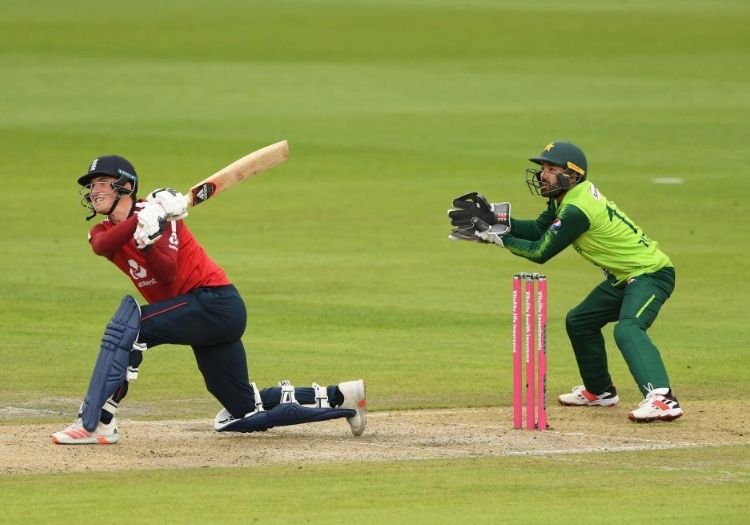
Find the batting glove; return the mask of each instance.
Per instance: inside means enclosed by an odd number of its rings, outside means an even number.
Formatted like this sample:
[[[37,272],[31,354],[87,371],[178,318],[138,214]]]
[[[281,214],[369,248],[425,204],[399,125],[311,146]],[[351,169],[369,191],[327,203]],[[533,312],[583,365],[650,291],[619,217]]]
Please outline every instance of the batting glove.
[[[137,248],[142,250],[152,245],[163,233],[166,223],[166,214],[163,208],[157,203],[149,201],[137,204],[138,223],[133,236]]]
[[[183,219],[188,216],[188,205],[187,198],[182,194],[176,190],[171,188],[161,188],[151,192],[146,199],[147,202],[154,202],[160,205],[163,209],[166,215],[166,220],[170,221]]]

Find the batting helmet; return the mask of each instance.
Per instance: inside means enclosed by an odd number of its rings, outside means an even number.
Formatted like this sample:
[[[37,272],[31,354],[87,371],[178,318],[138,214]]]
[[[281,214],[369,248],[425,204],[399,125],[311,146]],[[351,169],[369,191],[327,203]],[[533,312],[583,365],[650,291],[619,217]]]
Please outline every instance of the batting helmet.
[[[78,183],[82,186],[88,185],[93,177],[100,175],[116,177],[118,179],[113,182],[113,188],[119,193],[136,195],[138,188],[138,179],[137,174],[133,166],[128,160],[123,157],[114,155],[109,155],[96,158],[91,164],[87,173],[78,179]],[[132,184],[132,190],[125,188],[125,184],[129,182]]]

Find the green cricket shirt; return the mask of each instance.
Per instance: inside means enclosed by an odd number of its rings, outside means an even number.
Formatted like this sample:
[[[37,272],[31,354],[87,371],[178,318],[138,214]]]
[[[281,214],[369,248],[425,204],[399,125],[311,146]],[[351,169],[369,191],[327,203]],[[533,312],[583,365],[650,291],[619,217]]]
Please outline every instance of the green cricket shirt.
[[[590,181],[582,181],[567,192],[559,204],[553,199],[549,199],[548,208],[535,220],[512,220],[511,233],[503,238],[504,246],[514,254],[538,263],[543,263],[570,245],[586,259],[604,270],[611,283],[617,286],[631,278],[646,273],[653,273],[672,264],[669,258],[658,247],[658,243],[650,238],[612,202],[607,199]]]

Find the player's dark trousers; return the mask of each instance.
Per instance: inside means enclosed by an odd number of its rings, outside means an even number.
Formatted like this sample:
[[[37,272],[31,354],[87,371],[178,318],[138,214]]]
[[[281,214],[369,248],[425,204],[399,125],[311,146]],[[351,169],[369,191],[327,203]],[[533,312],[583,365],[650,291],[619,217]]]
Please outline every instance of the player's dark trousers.
[[[255,409],[253,389],[249,382],[246,355],[241,339],[246,326],[246,310],[243,300],[234,286],[200,288],[181,296],[142,307],[140,341],[150,347],[166,344],[190,345],[208,390],[234,417],[240,418]],[[261,390],[261,397],[265,408],[269,409],[278,404],[281,396],[279,387]],[[313,404],[315,400],[313,388],[298,388],[295,393],[298,401],[303,404]],[[329,400],[333,403],[336,393],[336,386],[328,387]]]
[[[614,329],[615,340],[641,392],[645,394],[649,386],[654,388],[669,387],[669,379],[659,352],[647,334],[647,330],[654,322],[662,306],[670,296],[675,286],[675,273],[673,268],[668,267],[651,274],[643,274],[621,288],[616,288],[606,281],[600,284],[577,306],[567,314],[566,327],[584,385],[588,391],[597,394],[605,392],[613,383],[609,373],[602,329],[607,323],[617,322]]]
[[[199,288],[189,293],[142,307],[140,341],[150,348],[163,344],[191,345],[198,367],[204,379],[207,388],[231,414],[243,415],[253,408],[253,392],[248,380],[248,371],[245,351],[241,340],[246,324],[246,311],[244,303],[234,286],[228,286]]]

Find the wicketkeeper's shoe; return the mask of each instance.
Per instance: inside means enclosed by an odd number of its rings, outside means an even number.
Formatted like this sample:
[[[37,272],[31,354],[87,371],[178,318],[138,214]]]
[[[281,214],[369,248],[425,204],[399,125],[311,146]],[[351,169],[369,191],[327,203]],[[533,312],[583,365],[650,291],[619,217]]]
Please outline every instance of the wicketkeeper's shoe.
[[[566,406],[612,406],[618,403],[619,399],[614,385],[607,391],[601,394],[597,395],[590,392],[582,385],[574,388],[571,393],[559,395],[558,399],[559,403]]]
[[[337,408],[352,409],[356,411],[355,415],[347,419],[350,425],[353,436],[360,436],[364,431],[366,426],[367,416],[366,386],[363,380],[359,380],[340,383],[338,387],[344,398],[343,403]]]
[[[632,421],[636,422],[671,421],[682,416],[683,412],[677,400],[672,394],[671,389],[665,388],[658,388],[647,391],[646,398],[639,405],[637,409],[628,414],[628,418]]]
[[[89,431],[84,428],[80,419],[65,429],[51,435],[51,441],[55,444],[73,445],[78,444],[113,444],[117,442],[119,438],[117,431],[116,419],[113,418],[109,424],[99,423],[94,431]]]

